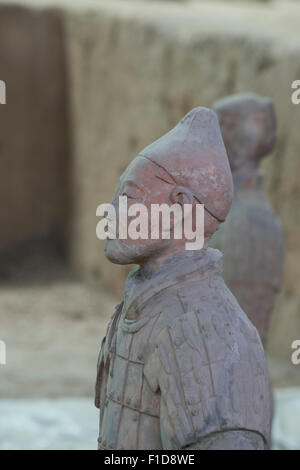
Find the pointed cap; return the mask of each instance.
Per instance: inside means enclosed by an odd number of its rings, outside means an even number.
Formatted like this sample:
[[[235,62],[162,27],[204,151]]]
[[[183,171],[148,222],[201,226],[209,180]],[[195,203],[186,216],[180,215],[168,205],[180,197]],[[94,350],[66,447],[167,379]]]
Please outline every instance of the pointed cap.
[[[201,203],[205,205],[206,210],[218,220],[224,221],[231,205],[233,193],[232,176],[216,113],[208,108],[198,107],[192,110],[170,131],[144,149],[139,155],[147,158],[166,170],[176,184],[189,188]]]

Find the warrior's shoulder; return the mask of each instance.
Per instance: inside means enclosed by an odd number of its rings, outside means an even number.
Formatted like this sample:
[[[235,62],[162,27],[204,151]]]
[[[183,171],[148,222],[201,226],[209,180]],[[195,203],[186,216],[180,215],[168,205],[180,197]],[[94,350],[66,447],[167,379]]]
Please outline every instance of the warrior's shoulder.
[[[266,441],[268,440],[270,420],[270,391],[264,353],[258,333],[240,309],[230,309],[229,305],[224,305],[215,310],[201,312],[200,309],[186,312],[165,327],[157,337],[156,343],[144,369],[146,378],[153,391],[160,391],[167,404],[166,419],[173,419],[172,403],[174,408],[180,409],[188,424],[185,431],[178,423],[178,433],[187,432],[186,439],[195,432],[195,437],[202,437],[212,432],[217,432],[223,429],[249,429],[261,433]]]
[[[165,371],[170,370],[166,367],[167,357],[177,357],[177,365],[182,363],[183,373],[187,367],[199,370],[206,366],[211,366],[215,364],[236,363],[235,372],[242,364],[251,362],[253,356],[260,362],[264,363],[264,352],[258,332],[238,305],[229,305],[225,303],[218,306],[212,304],[210,308],[206,306],[183,313],[168,321],[166,325],[157,329],[156,334],[152,335],[154,344],[152,350],[153,354],[158,356]],[[257,371],[253,370],[254,376]]]
[[[199,353],[206,358],[207,353],[211,362],[225,360],[229,357],[232,359],[232,352],[238,348],[240,357],[247,357],[249,348],[264,356],[259,334],[230,291],[221,279],[205,291],[201,291],[195,282],[187,288],[183,287],[178,288],[165,297],[160,307],[161,314],[151,335],[155,346],[174,343],[175,350],[184,344],[198,348]]]

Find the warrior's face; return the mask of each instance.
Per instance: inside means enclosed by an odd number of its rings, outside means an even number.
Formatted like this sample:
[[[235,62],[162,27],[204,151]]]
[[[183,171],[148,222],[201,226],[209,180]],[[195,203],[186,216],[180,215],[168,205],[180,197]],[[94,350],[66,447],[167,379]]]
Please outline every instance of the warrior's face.
[[[166,258],[184,249],[195,250],[201,249],[215,231],[219,223],[225,220],[232,201],[233,187],[232,178],[217,116],[214,112],[205,108],[199,107],[192,110],[169,132],[148,146],[135,158],[121,177],[119,186],[112,202],[116,227],[109,223],[110,237],[106,242],[105,253],[110,261],[120,264],[136,264],[157,266]],[[153,223],[153,213],[159,206],[160,218]],[[168,211],[169,229],[165,226],[164,210]],[[136,236],[132,236],[131,228],[140,225],[143,230],[135,230]],[[143,217],[137,214],[137,205],[143,206]],[[186,246],[186,241],[195,239],[196,244]],[[128,207],[122,206],[125,198]],[[205,210],[205,221],[203,215],[203,203]]]
[[[272,151],[276,141],[276,120],[275,115],[270,105],[262,109],[253,110],[253,112],[249,114],[247,125],[249,139],[252,143],[252,146],[249,150],[249,157],[254,165],[258,163],[260,159]]]
[[[160,171],[159,167],[146,158],[139,156],[133,160],[120,179],[120,183],[116,191],[112,203],[116,212],[116,239],[107,239],[105,247],[105,253],[107,257],[112,263],[123,264],[141,263],[155,253],[156,256],[167,248],[173,240],[169,239],[162,239],[161,232],[158,239],[151,239],[151,205],[154,204],[170,203],[169,195],[174,186],[165,176],[162,180],[159,175]],[[120,195],[127,198],[127,212],[125,216],[128,228],[130,223],[135,217],[128,216],[129,207],[135,204],[143,204],[148,214],[148,239],[133,239],[128,236],[124,239],[119,238],[120,228],[120,214],[119,199]]]
[[[276,118],[272,102],[268,99],[254,96],[242,95],[237,95],[226,99],[216,103],[215,108],[218,114],[225,146],[227,151],[232,171],[256,167],[261,159],[272,151],[276,141]]]

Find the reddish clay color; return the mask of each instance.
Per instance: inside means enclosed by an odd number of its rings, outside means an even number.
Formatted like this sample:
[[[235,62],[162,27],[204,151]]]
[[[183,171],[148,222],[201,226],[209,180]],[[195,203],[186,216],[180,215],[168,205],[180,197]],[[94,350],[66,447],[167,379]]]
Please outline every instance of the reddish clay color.
[[[223,281],[221,255],[219,251],[207,247],[208,240],[220,222],[226,218],[232,200],[232,178],[216,114],[205,108],[196,108],[189,113],[174,129],[140,153],[122,176],[113,202],[117,207],[119,194],[127,195],[129,204],[142,201],[147,207],[152,203],[205,203],[205,244],[203,250],[189,251],[184,250],[185,240],[107,240],[106,255],[113,262],[123,264],[139,264],[127,278],[123,302],[117,308],[109,324],[99,357],[96,387],[96,406],[100,408],[99,449],[263,449],[268,444],[270,431],[270,391],[263,349],[257,330],[250,322]]]
[[[263,341],[267,338],[270,315],[274,305],[275,297],[280,287],[283,268],[283,238],[280,223],[267,200],[263,188],[263,180],[264,176],[258,169],[259,161],[273,150],[276,140],[276,120],[274,108],[270,99],[251,94],[242,94],[228,97],[215,103],[214,108],[218,115],[224,140],[233,174],[235,192],[232,206],[226,222],[217,232],[211,241],[210,246],[221,249],[224,257],[224,277],[227,284],[250,319],[258,330]]]

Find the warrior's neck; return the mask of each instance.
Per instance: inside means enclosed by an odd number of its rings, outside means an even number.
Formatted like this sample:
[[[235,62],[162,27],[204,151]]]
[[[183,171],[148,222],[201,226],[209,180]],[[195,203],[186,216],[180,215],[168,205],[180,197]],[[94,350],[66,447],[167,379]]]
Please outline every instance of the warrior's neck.
[[[233,173],[233,179],[235,190],[244,189],[253,189],[255,190],[260,189],[263,187],[264,177],[265,177],[264,173],[257,169],[253,169],[251,170],[245,171],[241,171]]]
[[[187,262],[190,260],[195,258],[195,255],[199,253],[199,250],[196,251],[192,250],[178,250],[174,249],[155,257],[150,258],[140,265],[140,271],[145,278],[150,278],[159,271],[166,265],[172,264],[173,260],[175,265],[180,258],[183,262]],[[203,249],[207,248],[208,244],[208,241],[205,241]]]

